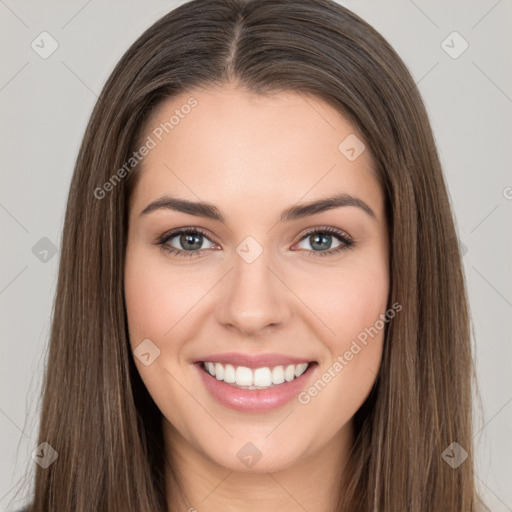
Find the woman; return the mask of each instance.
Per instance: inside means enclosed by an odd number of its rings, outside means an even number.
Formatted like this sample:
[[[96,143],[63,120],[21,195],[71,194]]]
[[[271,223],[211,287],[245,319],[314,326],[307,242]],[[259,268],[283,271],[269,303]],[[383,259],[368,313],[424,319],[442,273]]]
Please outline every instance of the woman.
[[[471,358],[468,309],[457,239],[443,176],[424,106],[408,70],[386,41],[360,18],[330,0],[194,0],[175,9],[148,29],[123,56],[102,91],[83,139],[69,193],[39,435],[43,458],[53,449],[57,455],[48,467],[37,467],[32,511],[63,510],[119,511],[232,510],[385,511],[473,511],[486,509],[475,492],[471,438]]]

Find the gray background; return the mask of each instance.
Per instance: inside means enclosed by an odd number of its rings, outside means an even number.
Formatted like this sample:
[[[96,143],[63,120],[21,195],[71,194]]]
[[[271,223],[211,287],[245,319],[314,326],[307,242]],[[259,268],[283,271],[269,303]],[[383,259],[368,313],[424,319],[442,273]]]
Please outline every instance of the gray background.
[[[52,0],[41,2],[22,0],[0,0],[0,37],[3,56],[0,72],[1,159],[0,220],[2,239],[0,278],[0,311],[2,323],[0,373],[0,510],[13,510],[23,503],[23,490],[15,497],[19,479],[36,465],[29,456],[36,446],[40,387],[58,266],[58,252],[67,192],[77,151],[88,119],[99,92],[114,65],[135,38],[161,16],[182,2],[159,0],[146,1]],[[482,401],[482,410],[475,410],[478,485],[494,512],[512,511],[512,378],[510,370],[512,361],[512,278],[511,274],[512,160],[512,0],[451,1],[403,0],[355,0],[340,2],[363,17],[391,42],[413,73],[426,102],[443,163],[463,249],[467,249],[464,260],[475,334],[475,357]],[[30,46],[43,30],[49,32],[59,45],[53,54],[44,60]],[[454,58],[463,48],[464,40],[449,34],[456,30],[469,45],[466,51]]]

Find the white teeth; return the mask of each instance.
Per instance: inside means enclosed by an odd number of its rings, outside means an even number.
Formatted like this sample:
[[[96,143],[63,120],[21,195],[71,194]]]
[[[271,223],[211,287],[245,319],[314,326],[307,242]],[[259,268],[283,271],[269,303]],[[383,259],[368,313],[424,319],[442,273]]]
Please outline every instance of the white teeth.
[[[224,376],[223,380],[227,383],[235,383],[236,381],[236,376],[235,369],[232,365],[228,364],[224,366]]]
[[[277,366],[272,369],[272,383],[275,384],[280,384],[284,382],[285,378],[284,370],[283,366]]]
[[[251,369],[241,366],[236,368],[236,384],[240,386],[250,386],[254,384],[253,379],[253,373]]]
[[[274,367],[264,367],[253,369],[242,366],[234,367],[233,365],[220,363],[204,362],[203,365],[207,372],[218,380],[221,380],[236,387],[240,387],[246,389],[266,389],[286,382],[290,382],[299,377],[305,372],[309,365],[308,363],[304,363],[296,365],[289,365],[285,366],[281,365]]]
[[[285,379],[288,383],[289,382],[294,379],[295,375],[295,366],[293,365],[288,365],[285,370],[284,375],[285,373]]]
[[[254,385],[261,387],[269,387],[272,383],[272,374],[268,366],[263,368],[259,368],[254,371]]]
[[[224,367],[219,363],[215,363],[215,376],[217,380],[223,380],[224,374]]]
[[[303,374],[306,370],[308,366],[307,362],[296,366],[295,373],[295,377],[298,377]]]

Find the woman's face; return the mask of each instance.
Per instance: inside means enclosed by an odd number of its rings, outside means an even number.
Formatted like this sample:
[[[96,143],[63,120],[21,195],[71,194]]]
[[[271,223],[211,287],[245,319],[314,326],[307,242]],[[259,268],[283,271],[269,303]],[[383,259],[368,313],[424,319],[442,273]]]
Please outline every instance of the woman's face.
[[[201,458],[235,471],[274,471],[334,450],[351,439],[352,418],[371,390],[381,360],[389,285],[387,232],[383,193],[373,173],[374,163],[356,128],[318,97],[285,91],[264,98],[227,85],[222,88],[190,91],[163,103],[147,124],[140,179],[131,198],[125,273],[125,291],[130,340],[139,374],[163,415],[167,438]],[[305,207],[319,201],[319,207]]]

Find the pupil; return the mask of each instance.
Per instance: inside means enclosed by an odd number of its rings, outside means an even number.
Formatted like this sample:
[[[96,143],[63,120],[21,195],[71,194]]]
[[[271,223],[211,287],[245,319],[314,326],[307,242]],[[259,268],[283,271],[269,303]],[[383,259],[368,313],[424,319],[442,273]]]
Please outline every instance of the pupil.
[[[201,238],[200,240],[201,235],[193,234],[185,234],[180,237],[180,243],[181,243],[183,247],[188,248],[192,250],[196,250],[200,248],[201,246]],[[186,245],[191,243],[192,247]]]
[[[329,235],[323,235],[317,234],[312,237],[314,241],[311,245],[313,249],[317,248],[324,249],[329,249],[331,245],[331,236]],[[326,243],[327,247],[318,247],[319,245],[321,246],[322,243]]]

